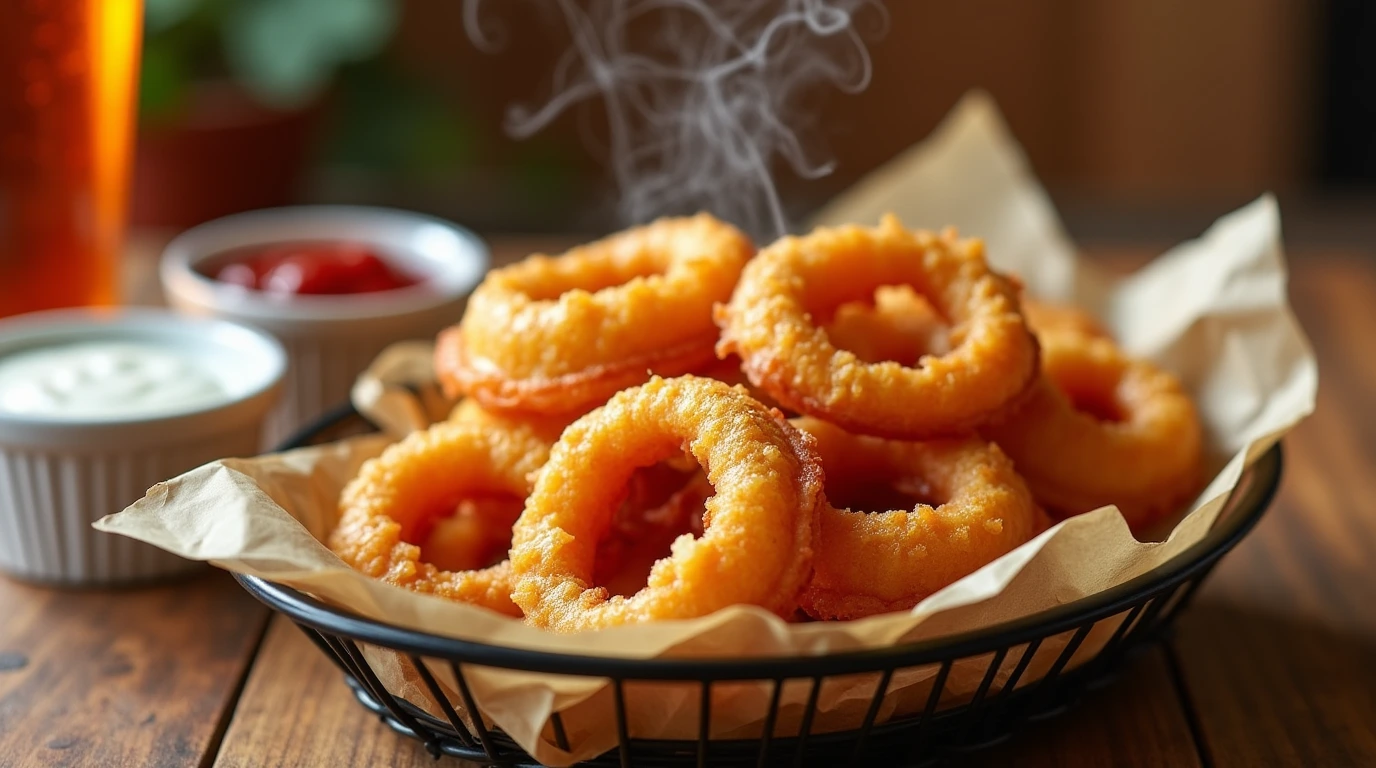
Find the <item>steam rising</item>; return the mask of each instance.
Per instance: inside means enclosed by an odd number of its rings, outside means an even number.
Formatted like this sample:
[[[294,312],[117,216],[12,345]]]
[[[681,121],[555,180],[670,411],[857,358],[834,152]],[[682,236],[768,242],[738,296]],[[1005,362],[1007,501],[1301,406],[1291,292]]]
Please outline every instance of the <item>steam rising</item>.
[[[870,79],[870,58],[853,19],[865,6],[883,12],[875,0],[595,0],[554,0],[574,40],[553,69],[551,97],[539,105],[511,107],[505,127],[516,138],[528,137],[577,104],[601,97],[608,127],[607,160],[619,192],[620,215],[629,223],[643,222],[660,215],[708,210],[763,239],[772,239],[790,228],[770,173],[778,155],[802,178],[819,178],[831,172],[834,164],[806,140],[807,113],[800,101],[817,83],[830,83],[849,94],[864,90]],[[470,39],[483,51],[499,45],[500,28],[484,27],[479,0],[465,0],[465,23]]]

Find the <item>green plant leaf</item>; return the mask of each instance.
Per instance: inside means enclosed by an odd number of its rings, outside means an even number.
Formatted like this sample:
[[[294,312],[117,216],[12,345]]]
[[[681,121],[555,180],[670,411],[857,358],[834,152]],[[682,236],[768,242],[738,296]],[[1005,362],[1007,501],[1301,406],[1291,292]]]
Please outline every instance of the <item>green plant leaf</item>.
[[[231,68],[256,97],[271,105],[283,108],[299,107],[309,102],[326,84],[340,64],[372,56],[386,44],[396,26],[395,8],[389,0],[240,0],[230,7],[223,30],[225,54]]]

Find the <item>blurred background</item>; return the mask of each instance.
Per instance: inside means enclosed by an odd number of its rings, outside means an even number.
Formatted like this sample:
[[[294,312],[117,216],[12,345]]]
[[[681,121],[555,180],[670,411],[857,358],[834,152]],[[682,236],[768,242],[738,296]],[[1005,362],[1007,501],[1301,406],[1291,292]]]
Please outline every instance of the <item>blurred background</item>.
[[[852,96],[823,86],[815,105],[817,134],[837,162],[835,173],[820,180],[800,180],[781,167],[777,176],[786,208],[797,218],[928,133],[968,88],[991,91],[1076,236],[1085,242],[1170,242],[1199,233],[1213,218],[1269,189],[1281,194],[1289,241],[1369,245],[1376,240],[1376,8],[1372,0],[1047,0],[943,2],[888,0],[888,22],[868,25],[874,77],[866,91]],[[568,31],[551,2],[487,2],[482,11],[498,19],[505,34],[497,51],[478,50],[464,33],[464,5],[456,0],[147,0],[133,206],[135,227],[176,230],[233,211],[294,202],[344,202],[392,205],[434,213],[487,232],[598,232],[613,227],[614,193],[598,150],[598,122],[575,109],[529,140],[516,141],[502,130],[507,108],[547,97],[554,62],[570,43]]]

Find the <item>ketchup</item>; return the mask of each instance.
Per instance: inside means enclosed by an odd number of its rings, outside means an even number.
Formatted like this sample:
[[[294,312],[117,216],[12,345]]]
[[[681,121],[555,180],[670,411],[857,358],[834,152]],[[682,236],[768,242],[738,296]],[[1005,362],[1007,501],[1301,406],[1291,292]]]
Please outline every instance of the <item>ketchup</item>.
[[[276,245],[250,250],[213,269],[212,277],[217,280],[276,295],[336,295],[371,293],[413,286],[420,282],[418,278],[394,267],[366,246],[348,242],[303,242]]]

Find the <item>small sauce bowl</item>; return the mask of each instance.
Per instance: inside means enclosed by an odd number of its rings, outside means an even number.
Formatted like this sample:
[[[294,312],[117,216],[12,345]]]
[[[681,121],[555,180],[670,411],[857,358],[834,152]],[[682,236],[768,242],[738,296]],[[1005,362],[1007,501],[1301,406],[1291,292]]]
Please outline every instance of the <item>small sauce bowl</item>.
[[[164,251],[159,272],[168,303],[181,310],[250,324],[274,334],[288,350],[289,368],[283,397],[269,422],[265,445],[275,445],[334,406],[346,400],[355,379],[388,344],[407,339],[428,339],[461,318],[467,297],[482,278],[490,263],[489,250],[475,234],[454,224],[429,216],[391,209],[353,206],[298,206],[236,214],[195,227],[175,239]],[[416,285],[378,292],[340,295],[276,295],[213,279],[205,272],[231,252],[295,242],[346,242],[364,245],[400,269],[419,278]]]
[[[161,309],[80,309],[39,312],[0,320],[0,364],[8,355],[69,344],[108,341],[133,342],[159,347],[191,361],[217,381],[225,393],[198,406],[166,409],[140,416],[27,414],[0,409],[0,570],[29,581],[79,586],[109,585],[162,578],[201,567],[149,545],[93,531],[91,523],[138,500],[150,486],[225,456],[253,456],[261,443],[265,419],[279,395],[287,366],[286,352],[276,340],[257,329],[225,321],[189,317]]]

